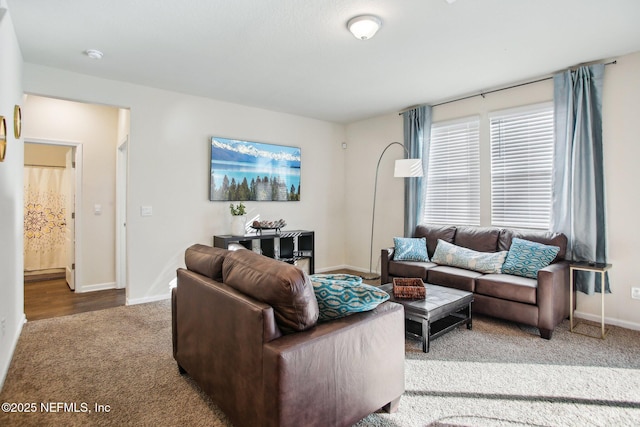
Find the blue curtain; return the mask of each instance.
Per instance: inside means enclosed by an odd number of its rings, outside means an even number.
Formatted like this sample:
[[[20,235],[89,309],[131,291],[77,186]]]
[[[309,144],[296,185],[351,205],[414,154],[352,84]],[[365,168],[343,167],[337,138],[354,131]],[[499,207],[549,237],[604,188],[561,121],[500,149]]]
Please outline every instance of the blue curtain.
[[[408,151],[410,158],[422,158],[424,178],[414,178],[405,180],[405,208],[404,235],[409,238],[413,235],[416,226],[420,220],[423,208],[423,192],[422,185],[423,179],[426,180],[427,172],[431,122],[431,106],[420,106],[403,113],[404,141],[404,145]]]
[[[574,71],[565,71],[554,76],[555,143],[552,213],[552,230],[562,232],[568,237],[567,259],[575,261],[593,261],[604,264],[607,260],[606,245],[605,196],[603,164],[602,121],[602,95],[604,64],[581,67]],[[587,294],[601,291],[600,274],[579,271],[576,275],[576,289]],[[610,292],[607,275],[605,292]]]

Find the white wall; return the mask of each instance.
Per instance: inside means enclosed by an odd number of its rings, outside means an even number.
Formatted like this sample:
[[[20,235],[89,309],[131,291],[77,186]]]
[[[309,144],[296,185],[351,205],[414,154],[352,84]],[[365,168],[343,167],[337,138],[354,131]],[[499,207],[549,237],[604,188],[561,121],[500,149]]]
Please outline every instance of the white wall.
[[[22,105],[22,58],[9,12],[5,0],[0,0],[0,115],[4,116],[7,124],[7,148],[5,161],[0,163],[0,341],[0,388],[4,381],[16,343],[25,320],[23,306],[23,188],[23,140],[16,140],[13,131],[13,113],[15,104]]]
[[[403,128],[402,117],[397,114],[352,123],[347,128],[346,170],[345,174],[346,202],[345,226],[349,236],[346,242],[346,264],[356,270],[369,271],[369,262],[374,185],[377,163],[382,153],[391,142],[403,142]],[[376,271],[379,266],[380,248],[393,246],[393,237],[402,236],[404,232],[404,178],[393,178],[394,161],[405,157],[405,153],[401,146],[393,145],[385,153],[381,160],[378,175],[378,185],[376,201],[376,212],[373,243],[372,269]]]
[[[603,134],[606,184],[609,262],[613,265],[610,275],[612,294],[605,296],[605,314],[607,318],[621,320],[623,327],[628,321],[630,326],[640,330],[640,300],[630,300],[631,287],[640,287],[638,264],[640,257],[640,229],[637,224],[638,212],[640,212],[640,169],[637,164],[640,157],[640,146],[639,142],[640,126],[640,52],[620,57],[616,65],[607,66],[605,71],[603,101]],[[592,296],[578,295],[578,310],[586,315],[599,316],[600,310],[600,295]]]
[[[603,106],[605,163],[609,241],[609,262],[613,264],[610,276],[613,293],[605,296],[605,315],[609,323],[640,330],[640,300],[630,300],[631,287],[640,287],[636,263],[640,256],[640,229],[635,226],[637,212],[640,211],[640,199],[637,186],[640,181],[640,168],[635,164],[640,156],[638,140],[638,119],[640,112],[640,52],[619,58],[616,65],[607,66],[605,72]],[[392,114],[347,125],[348,156],[347,161],[347,228],[354,239],[347,242],[346,264],[368,270],[368,256],[373,179],[377,159],[387,142],[403,139],[402,118],[396,114]],[[487,113],[496,110],[553,100],[553,82],[548,80],[539,83],[440,106],[433,109],[433,122],[477,114],[481,114],[481,140],[482,178],[481,189],[483,202],[481,214],[482,226],[490,224],[489,140],[486,119]],[[392,176],[392,158],[400,158],[402,153],[394,151],[392,156],[388,151],[381,167],[373,258],[377,259],[381,248],[393,245],[393,237],[403,234],[403,194],[401,185]],[[578,294],[576,315],[600,321],[600,295],[590,296]]]
[[[129,180],[127,225],[129,286],[127,296],[129,303],[143,302],[166,297],[177,267],[183,264],[184,250],[193,243],[212,244],[212,235],[230,232],[229,203],[208,201],[209,137],[220,136],[302,147],[301,202],[247,202],[249,215],[260,214],[263,219],[285,218],[289,229],[307,229],[316,231],[316,271],[343,264],[344,154],[340,144],[344,139],[344,126],[336,124],[130,84],[95,78],[31,64],[25,64],[24,89],[27,93],[130,108]],[[140,206],[152,206],[152,217],[140,217]]]
[[[76,277],[76,291],[113,288],[115,284],[115,164],[119,127],[119,109],[102,105],[96,105],[29,95],[26,99],[22,114],[26,118],[23,130],[23,139],[27,142],[34,140],[43,140],[82,143],[82,191],[80,199],[82,204],[78,217],[77,236],[79,240],[78,248],[82,251],[81,261],[83,265],[78,266]],[[95,205],[100,205],[102,211],[99,215],[94,213]]]

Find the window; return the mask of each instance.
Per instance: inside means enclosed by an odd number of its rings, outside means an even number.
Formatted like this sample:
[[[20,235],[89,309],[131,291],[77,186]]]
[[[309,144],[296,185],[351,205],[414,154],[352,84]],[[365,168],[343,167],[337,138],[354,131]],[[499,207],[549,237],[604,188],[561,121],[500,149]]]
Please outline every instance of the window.
[[[554,130],[553,105],[548,103],[523,108],[501,111],[490,115],[491,171],[491,209],[492,225],[525,228],[548,229],[550,223]]]
[[[422,221],[427,223],[442,224],[480,225],[480,170],[479,147],[479,117],[474,117],[450,122],[436,123],[432,124],[427,178],[424,187],[424,208]]]

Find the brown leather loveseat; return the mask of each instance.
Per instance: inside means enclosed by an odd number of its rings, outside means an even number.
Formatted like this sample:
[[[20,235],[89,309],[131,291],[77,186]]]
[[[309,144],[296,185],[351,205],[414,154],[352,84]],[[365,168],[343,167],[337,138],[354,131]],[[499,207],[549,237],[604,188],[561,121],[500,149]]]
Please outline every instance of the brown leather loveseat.
[[[567,244],[567,237],[560,233],[541,232],[491,227],[455,226],[442,226],[422,224],[417,226],[413,236],[417,238],[426,237],[427,253],[431,261],[439,239],[452,244],[480,252],[490,252],[509,251],[514,237],[560,248],[556,257],[550,265],[539,270],[536,279],[501,273],[486,274],[461,268],[427,262],[394,260],[394,248],[383,249],[381,256],[381,275],[382,283],[391,282],[393,277],[412,277],[419,278],[428,283],[461,289],[475,293],[472,312],[483,314],[537,327],[542,338],[550,339],[554,328],[569,315],[569,263],[564,260]]]
[[[373,310],[318,324],[318,305],[309,277],[297,267],[245,250],[232,251],[195,244],[186,250],[185,259],[186,269],[177,269],[177,287],[172,290],[173,354],[181,372],[189,375],[212,399],[236,426],[348,426],[381,408],[394,412],[404,389],[404,314],[402,306],[386,301]]]

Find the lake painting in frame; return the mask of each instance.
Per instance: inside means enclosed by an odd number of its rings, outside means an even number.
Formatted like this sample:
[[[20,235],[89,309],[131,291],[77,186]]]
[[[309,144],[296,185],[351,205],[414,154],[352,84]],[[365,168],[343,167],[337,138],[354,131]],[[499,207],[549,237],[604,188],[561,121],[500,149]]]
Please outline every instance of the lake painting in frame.
[[[216,137],[211,137],[210,182],[210,201],[300,201],[300,178],[301,148]]]

